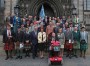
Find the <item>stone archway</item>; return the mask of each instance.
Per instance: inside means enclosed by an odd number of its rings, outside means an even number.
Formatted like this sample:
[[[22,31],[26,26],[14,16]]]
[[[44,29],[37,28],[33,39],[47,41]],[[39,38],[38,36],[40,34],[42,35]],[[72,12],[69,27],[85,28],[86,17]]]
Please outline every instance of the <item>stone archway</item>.
[[[49,6],[48,8],[50,8],[49,11],[51,9],[55,17],[56,16],[60,15],[59,12],[58,5],[55,5],[57,4],[53,1],[52,1],[48,0],[50,1],[44,0],[45,1],[39,0],[40,1],[36,0],[38,1],[33,1],[32,5],[31,3],[32,6],[29,11],[30,11],[30,14],[34,16],[38,14],[37,13],[42,4],[44,4],[45,7],[46,5]],[[47,9],[46,7],[46,11]]]
[[[55,13],[53,9],[49,4],[45,2],[46,3],[44,3],[39,5],[36,11],[37,11],[36,15],[39,16],[41,8],[42,4],[44,6],[45,15],[50,17],[51,16],[55,16]]]
[[[20,16],[22,16],[22,17],[26,14],[34,16],[37,16],[38,15],[42,4],[44,5],[46,14],[47,16],[51,16],[52,18],[52,16],[57,17],[64,15],[63,4],[65,5],[66,4],[70,6],[72,6],[69,4],[71,4],[71,0],[69,0],[70,2],[68,2],[64,0],[18,0],[18,4],[20,7]],[[71,10],[70,9],[65,11],[69,12],[69,16],[71,12]],[[27,6],[28,4],[28,8]],[[22,6],[22,4],[23,4],[23,5]],[[48,14],[49,13],[51,14]],[[66,15],[67,15],[67,14],[66,13]]]

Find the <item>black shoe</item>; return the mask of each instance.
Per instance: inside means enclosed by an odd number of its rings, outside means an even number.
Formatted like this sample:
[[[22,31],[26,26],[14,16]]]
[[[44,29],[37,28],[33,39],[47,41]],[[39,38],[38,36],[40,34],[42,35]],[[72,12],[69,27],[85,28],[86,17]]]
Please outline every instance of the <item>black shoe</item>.
[[[22,59],[22,56],[20,56],[20,59]]]
[[[79,56],[82,57],[82,55]]]
[[[35,57],[32,58],[35,59]]]
[[[77,57],[79,56],[75,55],[76,58],[79,58]]]
[[[38,55],[35,55],[35,57],[38,57]]]
[[[6,57],[5,60],[8,60],[9,58],[10,57]]]
[[[69,57],[69,55],[66,55],[66,57]]]
[[[27,55],[24,56],[27,57]]]
[[[14,57],[11,56],[10,58],[12,59]]]
[[[70,59],[73,57],[69,56],[69,60]]]
[[[30,55],[27,56],[30,57]]]
[[[18,59],[20,57],[18,56],[15,58]]]

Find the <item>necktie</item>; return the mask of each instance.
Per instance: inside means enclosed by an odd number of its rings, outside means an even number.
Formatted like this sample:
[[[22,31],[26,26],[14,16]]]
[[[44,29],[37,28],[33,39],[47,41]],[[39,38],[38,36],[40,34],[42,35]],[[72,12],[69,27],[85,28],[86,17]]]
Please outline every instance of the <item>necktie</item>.
[[[43,32],[42,34],[42,42],[43,40]]]

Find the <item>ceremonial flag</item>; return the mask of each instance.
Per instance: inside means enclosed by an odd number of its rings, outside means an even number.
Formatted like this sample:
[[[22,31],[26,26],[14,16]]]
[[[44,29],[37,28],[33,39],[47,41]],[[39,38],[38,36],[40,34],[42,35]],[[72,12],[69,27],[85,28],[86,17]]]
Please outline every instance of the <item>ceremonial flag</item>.
[[[43,20],[45,16],[44,8],[43,5],[42,5],[40,13],[40,15],[39,15],[42,19]]]

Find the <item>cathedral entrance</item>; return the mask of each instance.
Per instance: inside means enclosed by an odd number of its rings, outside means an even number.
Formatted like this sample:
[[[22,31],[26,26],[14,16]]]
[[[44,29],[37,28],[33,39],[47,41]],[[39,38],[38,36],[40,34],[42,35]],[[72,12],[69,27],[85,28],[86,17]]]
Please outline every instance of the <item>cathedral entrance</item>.
[[[45,3],[43,4],[44,8],[45,16],[51,17],[49,16],[55,16],[54,10],[51,8],[49,4]],[[39,16],[41,10],[42,4],[38,9],[37,15]]]
[[[65,15],[66,16],[71,15],[71,10],[72,12],[70,5],[71,7],[71,0],[66,0],[68,1],[64,0],[18,0],[18,3],[16,4],[18,4],[20,8],[19,12],[21,17],[22,17],[27,14],[30,15],[35,16],[39,16],[42,4],[44,7],[45,15],[48,16],[54,17],[52,16],[57,17],[59,17]],[[65,7],[63,7],[64,4]]]

